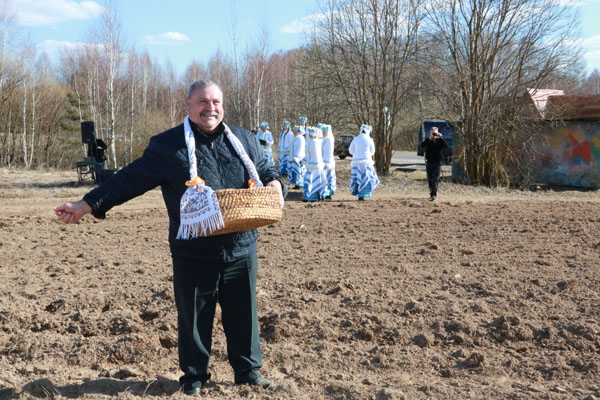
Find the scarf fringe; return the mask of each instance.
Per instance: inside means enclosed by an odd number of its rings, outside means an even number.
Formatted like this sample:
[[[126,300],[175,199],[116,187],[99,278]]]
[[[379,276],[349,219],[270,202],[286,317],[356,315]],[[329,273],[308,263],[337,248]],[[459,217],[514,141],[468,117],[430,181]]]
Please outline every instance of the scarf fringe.
[[[190,223],[181,223],[177,235],[176,239],[184,239],[184,240],[196,238],[200,236],[205,236],[225,227],[225,224],[221,214],[215,214],[196,222]]]

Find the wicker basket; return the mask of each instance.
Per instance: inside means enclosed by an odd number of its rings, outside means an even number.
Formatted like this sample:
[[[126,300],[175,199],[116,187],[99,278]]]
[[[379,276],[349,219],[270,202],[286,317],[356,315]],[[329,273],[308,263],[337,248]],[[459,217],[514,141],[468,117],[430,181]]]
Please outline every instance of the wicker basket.
[[[208,234],[205,236],[212,236],[252,229],[278,222],[282,217],[279,192],[276,188],[270,187],[257,187],[249,189],[233,189],[215,190],[225,225],[223,228]]]

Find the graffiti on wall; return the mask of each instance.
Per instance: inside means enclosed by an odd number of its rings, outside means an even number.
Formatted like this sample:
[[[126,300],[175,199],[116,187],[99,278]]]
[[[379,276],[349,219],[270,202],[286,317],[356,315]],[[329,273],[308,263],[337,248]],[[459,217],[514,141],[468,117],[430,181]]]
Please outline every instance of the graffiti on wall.
[[[600,188],[600,122],[593,121],[577,122],[569,122],[549,133],[547,143],[541,150],[540,165],[539,172],[537,177],[539,182],[556,185],[590,188]]]

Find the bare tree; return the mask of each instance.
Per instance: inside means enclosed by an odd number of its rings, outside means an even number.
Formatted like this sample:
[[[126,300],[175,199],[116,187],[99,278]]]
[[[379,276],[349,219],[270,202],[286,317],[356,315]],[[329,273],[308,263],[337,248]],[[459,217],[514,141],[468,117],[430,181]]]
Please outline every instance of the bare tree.
[[[581,85],[580,91],[584,94],[593,95],[600,95],[600,70],[596,69],[590,73],[583,81]]]
[[[331,91],[340,91],[352,115],[356,125],[369,124],[374,126],[374,139],[376,146],[376,170],[384,175],[389,173],[393,146],[392,135],[396,118],[407,96],[403,89],[404,77],[412,51],[412,47],[416,32],[418,14],[414,11],[419,5],[417,0],[364,0],[349,2],[341,0],[328,0],[325,12],[326,17],[316,28],[313,38],[313,46],[309,56],[321,66],[322,82],[330,82]]]
[[[103,107],[105,95],[101,84],[105,82],[103,78],[103,52],[99,45],[96,44],[97,39],[93,37],[94,33],[91,33],[87,40],[86,44],[83,48],[82,58],[80,68],[81,73],[85,80],[84,86],[87,109],[84,111],[92,117],[90,119],[94,122],[96,130],[102,139],[104,139],[103,134],[104,130]]]
[[[22,131],[21,140],[23,155],[23,160],[26,168],[29,168],[29,163],[27,141],[27,86],[28,80],[26,77],[23,81],[23,88],[22,119]]]
[[[184,74],[184,83],[188,85],[188,86],[195,81],[200,79],[205,78],[207,73],[204,65],[199,62],[194,60],[187,68]]]
[[[136,55],[135,48],[132,48],[128,57],[128,75],[130,101],[129,102],[129,162],[133,161],[133,153],[134,133],[136,109],[136,103],[138,80],[138,56]]]
[[[16,97],[23,80],[22,67],[20,62],[11,58],[11,54],[18,53],[18,49],[15,44],[18,37],[15,25],[15,14],[10,6],[10,2],[6,0],[2,0],[0,4],[0,131],[2,134],[1,150],[3,155],[3,163],[10,165],[17,162],[21,158],[16,155],[22,152],[17,149],[19,140],[16,136],[16,132],[13,125],[13,115],[18,116],[18,110],[13,108],[17,103]]]
[[[249,115],[248,125],[251,127],[257,127],[263,118],[265,97],[264,96],[264,91],[266,83],[265,78],[267,71],[267,63],[270,41],[268,28],[263,23],[259,27],[259,39],[252,50],[249,50],[246,55],[244,72],[245,76],[244,83],[244,92]]]
[[[32,166],[34,161],[35,150],[36,134],[36,118],[37,96],[37,90],[38,82],[37,77],[38,73],[37,68],[37,64],[34,60],[31,73],[32,78],[31,93],[31,127],[30,144],[29,159],[26,165]]]
[[[108,120],[110,132],[110,144],[113,168],[118,168],[116,143],[116,127],[117,115],[120,99],[120,92],[116,86],[120,83],[121,68],[123,59],[122,50],[123,45],[122,30],[122,26],[119,20],[117,11],[111,0],[106,0],[103,14],[102,23],[99,27],[96,33],[100,43],[104,51],[103,58],[105,68],[106,80],[106,90],[108,113]]]
[[[166,89],[167,97],[167,109],[170,122],[172,127],[177,124],[177,104],[181,101],[178,97],[178,81],[173,67],[171,63],[167,61],[166,70],[167,85]]]
[[[522,118],[521,101],[526,88],[541,88],[552,75],[567,70],[577,58],[577,49],[570,40],[579,20],[570,6],[563,6],[559,0],[441,0],[431,3],[426,24],[432,39],[442,43],[446,51],[440,54],[431,54],[430,59],[437,68],[437,74],[429,77],[429,82],[436,82],[436,78],[443,76],[450,77],[455,84],[436,87],[436,92],[449,120],[456,122],[462,151],[460,156],[466,171],[468,183],[488,185],[508,184],[512,177],[505,167],[510,156],[524,149],[523,144],[527,142],[527,121]]]
[[[148,85],[148,80],[150,68],[152,62],[146,49],[142,57],[142,111],[145,113],[147,109]]]
[[[14,12],[10,6],[10,2],[3,0],[0,6],[0,80],[0,106],[4,100],[3,93],[4,79],[6,72],[6,68],[7,64],[6,60],[6,56],[9,52],[11,43],[13,41],[14,23],[16,17]]]
[[[243,126],[244,102],[243,104],[242,83],[243,78],[242,76],[241,57],[240,57],[237,15],[234,11],[237,9],[235,0],[230,0],[229,4],[230,10],[230,28],[231,48],[233,71],[233,78],[230,82],[220,81],[221,85],[225,85],[224,90],[228,93],[227,98],[229,103],[228,108],[231,112],[233,118],[229,121],[236,125]]]

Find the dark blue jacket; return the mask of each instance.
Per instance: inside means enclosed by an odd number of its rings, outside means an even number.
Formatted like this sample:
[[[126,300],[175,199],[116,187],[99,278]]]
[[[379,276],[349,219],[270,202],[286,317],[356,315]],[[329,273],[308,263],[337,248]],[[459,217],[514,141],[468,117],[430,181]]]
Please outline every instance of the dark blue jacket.
[[[256,250],[257,229],[188,240],[176,239],[180,221],[180,199],[187,188],[184,183],[190,179],[189,164],[184,136],[184,128],[182,124],[151,138],[149,143],[142,156],[122,169],[100,186],[94,189],[84,196],[84,200],[91,206],[95,217],[104,218],[108,210],[160,185],[169,218],[169,241],[172,254],[176,256],[208,261],[232,261]],[[243,163],[227,139],[222,126],[220,130],[208,138],[202,134],[195,133],[197,166],[198,174],[212,190],[232,188],[247,188],[250,177]],[[255,165],[261,180],[265,184],[275,179],[279,179],[286,195],[287,189],[279,177],[276,168],[270,166],[255,135],[248,131],[237,127],[230,127],[232,131],[245,147],[248,155]]]

